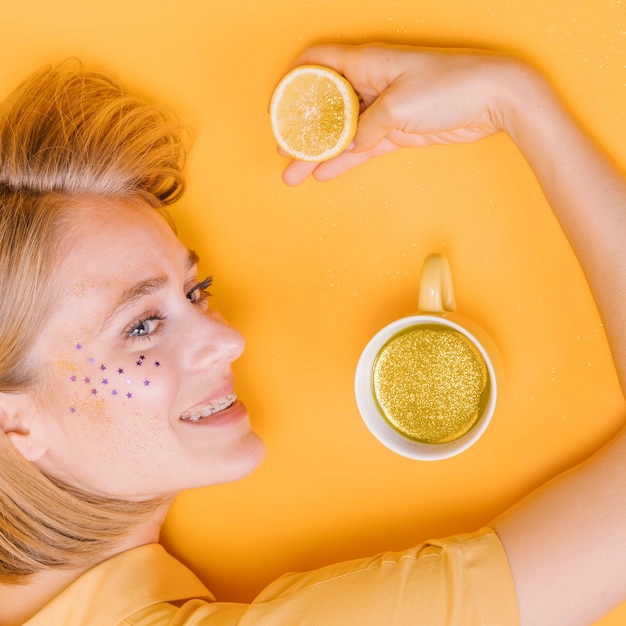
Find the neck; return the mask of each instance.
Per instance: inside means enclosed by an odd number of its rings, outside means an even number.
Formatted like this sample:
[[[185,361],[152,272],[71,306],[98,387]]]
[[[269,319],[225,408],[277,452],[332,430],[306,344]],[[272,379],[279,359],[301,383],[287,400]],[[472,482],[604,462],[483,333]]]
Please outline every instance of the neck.
[[[161,528],[169,507],[168,503],[157,509],[152,517],[147,521],[130,529],[123,541],[116,543],[114,548],[104,554],[101,559],[87,565],[73,569],[62,569],[44,570],[36,574],[25,583],[21,584],[0,584],[0,625],[5,626],[18,626],[34,616],[56,596],[84,573],[94,567],[99,563],[123,552],[139,546],[158,542]]]

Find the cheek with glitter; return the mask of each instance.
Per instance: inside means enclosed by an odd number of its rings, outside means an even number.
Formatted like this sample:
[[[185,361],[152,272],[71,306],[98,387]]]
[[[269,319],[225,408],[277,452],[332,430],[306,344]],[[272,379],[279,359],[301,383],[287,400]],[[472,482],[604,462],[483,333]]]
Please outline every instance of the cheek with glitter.
[[[154,386],[157,373],[162,367],[162,361],[158,359],[150,359],[143,355],[139,355],[134,362],[125,365],[101,363],[92,356],[85,354],[84,343],[77,342],[73,345],[77,356],[68,377],[73,388],[72,399],[69,404],[69,413],[75,413],[81,398],[83,402],[87,398],[103,398],[107,397],[123,399],[133,399],[140,390],[147,391]]]
[[[435,326],[420,326],[407,329],[391,338],[382,348],[375,359],[372,376],[372,387],[379,411],[392,427],[404,436],[421,443],[440,444],[455,440],[467,433],[477,421],[487,401],[489,393],[489,380],[487,367],[481,354],[470,340],[456,330]]]

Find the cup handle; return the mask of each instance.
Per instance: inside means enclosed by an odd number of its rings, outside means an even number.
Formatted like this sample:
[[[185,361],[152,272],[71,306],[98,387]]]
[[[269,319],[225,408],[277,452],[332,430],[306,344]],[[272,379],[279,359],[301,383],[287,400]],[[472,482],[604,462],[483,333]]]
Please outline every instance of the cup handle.
[[[421,275],[419,289],[418,313],[434,313],[441,314],[447,311],[452,312],[456,310],[455,300],[449,263],[445,256],[437,253],[429,255],[424,262]]]

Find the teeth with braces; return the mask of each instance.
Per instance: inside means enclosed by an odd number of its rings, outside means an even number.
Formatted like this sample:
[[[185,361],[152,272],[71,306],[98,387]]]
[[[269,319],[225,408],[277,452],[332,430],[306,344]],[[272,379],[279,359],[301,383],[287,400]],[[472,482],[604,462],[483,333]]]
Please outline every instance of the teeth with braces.
[[[203,418],[214,414],[231,406],[236,400],[236,393],[232,393],[219,399],[215,400],[182,415],[180,419],[188,421],[198,421]]]

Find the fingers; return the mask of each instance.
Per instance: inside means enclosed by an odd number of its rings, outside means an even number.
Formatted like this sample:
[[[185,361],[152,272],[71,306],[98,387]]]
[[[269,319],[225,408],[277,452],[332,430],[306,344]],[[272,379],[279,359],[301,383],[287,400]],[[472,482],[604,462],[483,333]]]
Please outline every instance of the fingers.
[[[352,154],[345,152],[333,159],[319,164],[299,161],[294,160],[286,167],[283,173],[283,181],[289,186],[296,186],[302,184],[311,174],[316,181],[323,182],[333,180],[348,171],[367,161],[370,157],[366,154]]]
[[[334,158],[321,164],[313,171],[313,177],[318,181],[323,182],[332,180],[342,175],[352,169],[357,167],[370,159],[371,155],[367,153],[358,153],[344,152]]]
[[[340,73],[345,75],[345,70],[346,58],[348,51],[353,47],[340,44],[323,44],[325,45],[312,46],[296,59],[294,66],[309,64],[321,65],[332,68]]]
[[[316,181],[323,182],[332,180],[376,157],[397,150],[399,146],[387,139],[385,139],[373,149],[366,152],[357,152],[345,151],[333,159],[319,164],[296,161],[292,161],[285,169],[283,173],[283,181],[290,186],[296,186],[302,183],[311,174]]]
[[[285,169],[282,176],[283,182],[289,186],[296,186],[302,183],[316,168],[318,164],[308,162],[293,160]]]
[[[363,110],[359,117],[356,133],[351,146],[350,151],[354,153],[365,152],[375,149],[388,136],[389,132],[395,129],[393,121],[389,115],[390,111],[383,98],[379,97],[369,106]]]

